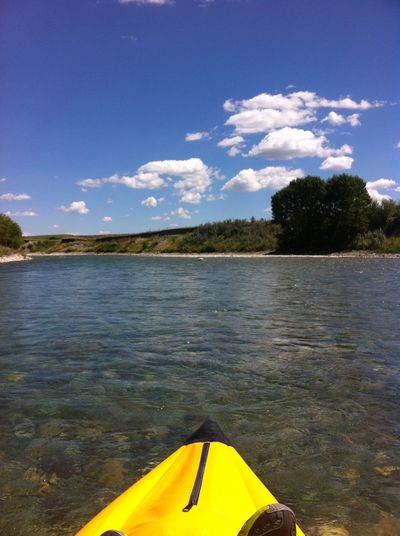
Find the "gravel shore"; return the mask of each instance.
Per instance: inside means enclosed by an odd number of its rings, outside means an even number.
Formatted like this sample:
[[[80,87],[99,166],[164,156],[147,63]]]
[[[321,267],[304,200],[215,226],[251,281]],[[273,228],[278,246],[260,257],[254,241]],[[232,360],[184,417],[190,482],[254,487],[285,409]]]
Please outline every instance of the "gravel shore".
[[[14,254],[12,255],[0,256],[0,263],[7,263],[23,261],[31,260],[31,258],[30,256],[26,256],[19,254]]]

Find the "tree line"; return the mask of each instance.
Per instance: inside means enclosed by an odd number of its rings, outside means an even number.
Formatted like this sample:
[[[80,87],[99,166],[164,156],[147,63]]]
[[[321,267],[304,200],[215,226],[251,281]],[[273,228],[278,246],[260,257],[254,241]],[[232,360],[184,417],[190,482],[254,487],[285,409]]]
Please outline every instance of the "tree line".
[[[279,250],[290,252],[321,252],[347,250],[352,248],[363,249],[377,249],[387,237],[400,235],[400,204],[390,200],[385,200],[380,204],[372,200],[368,193],[365,182],[359,177],[346,174],[332,176],[329,180],[324,180],[317,176],[310,176],[290,182],[287,186],[272,196],[272,207],[273,221],[281,227],[279,238]]]

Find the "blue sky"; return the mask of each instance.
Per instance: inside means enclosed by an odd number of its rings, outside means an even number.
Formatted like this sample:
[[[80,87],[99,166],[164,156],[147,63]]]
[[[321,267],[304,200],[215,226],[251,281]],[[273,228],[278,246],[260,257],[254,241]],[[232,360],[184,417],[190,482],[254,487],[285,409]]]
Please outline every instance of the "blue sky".
[[[386,196],[400,201],[400,2],[392,0],[100,0],[3,0],[0,9],[0,121],[2,132],[0,151],[0,211],[11,215],[27,234],[126,232],[190,225],[229,218],[270,217],[270,195],[296,177],[312,174],[326,178],[345,171],[363,177],[376,200]]]

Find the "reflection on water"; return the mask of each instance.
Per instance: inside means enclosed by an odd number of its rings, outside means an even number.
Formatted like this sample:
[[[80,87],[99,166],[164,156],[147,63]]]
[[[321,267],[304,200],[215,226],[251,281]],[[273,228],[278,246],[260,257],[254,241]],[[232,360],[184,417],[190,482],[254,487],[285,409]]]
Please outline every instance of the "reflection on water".
[[[71,535],[102,507],[172,451],[207,415],[217,420],[251,466],[281,500],[293,508],[310,536],[400,536],[400,389],[399,369],[400,263],[394,259],[208,259],[204,262],[188,259],[85,257],[62,259],[43,259],[0,267],[0,533],[8,536]]]

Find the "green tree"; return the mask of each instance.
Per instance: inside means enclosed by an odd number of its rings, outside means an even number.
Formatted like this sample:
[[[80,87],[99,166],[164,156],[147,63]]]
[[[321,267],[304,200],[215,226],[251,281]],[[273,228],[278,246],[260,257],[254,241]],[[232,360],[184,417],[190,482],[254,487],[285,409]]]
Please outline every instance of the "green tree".
[[[331,248],[336,249],[345,249],[351,247],[357,235],[367,232],[369,224],[369,208],[371,204],[371,199],[367,191],[365,182],[359,177],[346,174],[335,175],[327,181],[326,188],[326,205],[328,224],[328,241]]]
[[[400,204],[392,200],[383,200],[380,204],[375,201],[371,203],[369,211],[370,228],[372,231],[380,229],[388,236],[391,236],[400,234]]]
[[[21,229],[18,224],[5,214],[0,214],[0,245],[6,247],[14,249],[18,248],[22,245],[23,241],[22,233]]]
[[[273,195],[271,202],[274,222],[282,225],[282,233],[280,237],[280,249],[300,252],[321,250],[326,246],[327,213],[325,204],[327,184],[318,176],[307,176],[306,178],[294,180],[287,186]]]

